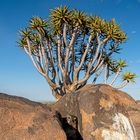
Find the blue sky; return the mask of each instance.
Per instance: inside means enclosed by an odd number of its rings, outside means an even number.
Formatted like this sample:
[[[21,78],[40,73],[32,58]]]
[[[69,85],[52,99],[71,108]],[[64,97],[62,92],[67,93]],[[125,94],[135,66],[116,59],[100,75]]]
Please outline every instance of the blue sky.
[[[27,55],[19,48],[17,46],[18,34],[18,30],[27,26],[29,19],[33,16],[40,16],[44,18],[47,18],[49,14],[49,10],[61,5],[66,5],[70,7],[70,9],[78,9],[86,12],[90,14],[95,14],[100,16],[105,19],[109,20],[115,18],[122,28],[127,34],[128,38],[127,42],[122,45],[123,49],[122,53],[120,57],[128,61],[129,65],[128,71],[130,70],[137,74],[136,84],[129,84],[126,88],[122,89],[128,93],[136,99],[140,99],[140,0],[11,0],[0,0],[0,92],[4,92],[13,95],[22,96],[35,101],[45,101],[55,99],[51,96],[51,92],[45,79],[36,71]]]

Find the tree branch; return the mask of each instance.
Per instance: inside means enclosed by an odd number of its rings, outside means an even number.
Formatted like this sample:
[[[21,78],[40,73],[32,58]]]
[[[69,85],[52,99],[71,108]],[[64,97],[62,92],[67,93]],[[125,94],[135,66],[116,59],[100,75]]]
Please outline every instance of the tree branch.
[[[94,79],[93,79],[92,83],[95,84],[97,79],[101,74],[104,69],[104,66],[103,66],[99,69],[100,70],[96,72],[95,75]],[[98,73],[97,74],[97,72],[98,72]]]
[[[105,63],[104,74],[104,83],[107,84],[107,65]]]
[[[69,82],[65,80],[70,79],[70,76],[68,74],[69,60],[69,55],[72,55],[70,54],[71,52],[73,56],[74,54],[75,53],[71,51],[74,51],[74,47],[75,41],[77,37],[77,32],[76,34],[77,30],[76,29],[72,35],[72,37],[68,47],[66,51],[65,65],[64,77],[64,81],[67,82]],[[74,59],[73,62],[75,61]]]
[[[58,65],[60,69],[62,74],[64,73],[64,71],[62,67],[61,60],[61,55],[60,51],[61,45],[61,40],[59,35],[57,35],[58,46],[57,49],[58,63]]]
[[[121,70],[119,66],[117,73],[116,71],[116,73],[114,78],[110,84],[108,84],[112,86],[118,77]]]
[[[34,65],[38,71],[38,72],[44,76],[45,73],[44,72],[43,70],[42,72],[43,68],[39,65],[37,64],[32,55],[31,49],[31,45],[28,37],[26,40],[27,41],[28,51],[29,49],[28,54],[32,61]],[[24,50],[25,50],[25,49],[24,48]],[[27,50],[26,51],[27,53]]]
[[[67,35],[67,27],[66,23],[64,23],[63,32],[63,37],[66,48],[68,48]]]
[[[83,64],[85,60],[85,58],[87,54],[90,44],[91,41],[93,36],[91,35],[90,34],[88,41],[85,52],[84,53],[81,59],[81,61],[78,68],[75,69],[74,80],[75,81],[79,80],[77,78],[79,77],[77,77],[79,72],[82,67]]]
[[[92,67],[97,59],[97,58],[99,54],[102,42],[101,43],[100,38],[97,32],[96,34],[97,42],[98,44],[96,52],[94,58],[90,64],[89,62],[88,68],[88,72],[90,72]]]
[[[115,86],[114,87],[114,88],[119,89],[125,87],[128,83],[126,79],[122,84],[123,85]]]
[[[101,54],[100,52],[99,57],[96,64],[93,68],[93,70],[92,68],[90,73],[92,73],[90,74],[94,73],[100,64],[101,63],[102,53]]]

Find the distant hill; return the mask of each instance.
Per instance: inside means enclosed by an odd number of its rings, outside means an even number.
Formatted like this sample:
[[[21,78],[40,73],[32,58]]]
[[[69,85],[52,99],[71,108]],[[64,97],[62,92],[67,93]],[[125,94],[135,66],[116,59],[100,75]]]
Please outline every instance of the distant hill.
[[[42,102],[42,103],[47,105],[50,106],[56,103],[56,101],[49,101],[47,102]]]

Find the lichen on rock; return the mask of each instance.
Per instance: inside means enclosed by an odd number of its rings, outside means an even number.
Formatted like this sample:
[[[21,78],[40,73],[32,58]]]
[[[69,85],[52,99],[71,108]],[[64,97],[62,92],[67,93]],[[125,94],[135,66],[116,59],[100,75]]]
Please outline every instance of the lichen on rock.
[[[104,139],[105,140],[137,140],[137,137],[135,135],[135,130],[133,128],[133,124],[130,124],[133,122],[129,122],[131,121],[125,116],[121,113],[116,113],[114,117],[111,119],[113,119],[113,123],[111,127],[109,128],[111,129],[104,129],[102,132],[102,136]]]

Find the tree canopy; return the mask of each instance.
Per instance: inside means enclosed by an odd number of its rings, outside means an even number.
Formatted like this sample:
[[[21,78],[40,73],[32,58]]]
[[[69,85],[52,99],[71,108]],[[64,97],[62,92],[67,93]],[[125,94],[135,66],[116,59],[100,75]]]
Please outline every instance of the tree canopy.
[[[108,85],[107,81],[110,76],[114,75],[113,80],[109,84],[113,86],[115,82],[123,68],[127,66],[126,62],[123,60],[116,60],[112,59],[113,55],[120,53],[121,49],[120,45],[126,41],[127,37],[125,32],[121,28],[119,24],[113,19],[109,21],[105,20],[98,16],[94,15],[88,15],[84,12],[77,10],[71,10],[66,6],[60,7],[51,10],[49,18],[45,20],[39,17],[32,17],[27,28],[20,30],[20,34],[19,45],[28,55],[32,61],[38,72],[46,78],[54,96],[59,99],[59,98],[68,93],[71,93],[77,90],[86,85],[89,79],[92,79],[92,82],[95,84],[98,78],[102,74],[104,74],[104,83]],[[130,72],[126,72],[123,76],[123,80],[124,82],[122,86],[116,86],[116,88],[122,87],[130,82],[134,82],[136,75]]]

